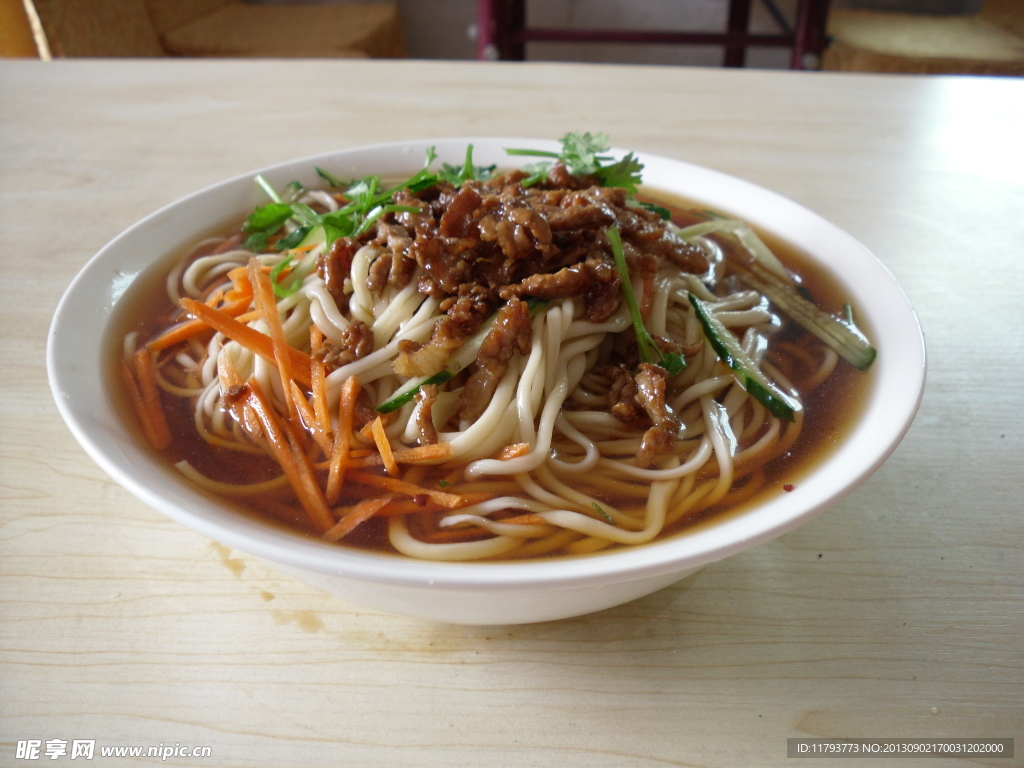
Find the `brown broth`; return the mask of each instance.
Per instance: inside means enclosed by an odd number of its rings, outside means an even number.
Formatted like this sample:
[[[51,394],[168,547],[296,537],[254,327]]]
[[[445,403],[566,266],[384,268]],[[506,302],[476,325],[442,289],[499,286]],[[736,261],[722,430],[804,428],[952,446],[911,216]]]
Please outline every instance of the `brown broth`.
[[[658,539],[703,527],[740,513],[765,500],[795,488],[819,463],[830,455],[864,407],[873,379],[871,372],[864,373],[840,360],[831,376],[812,393],[803,394],[805,418],[801,435],[791,450],[763,465],[764,484],[751,498],[727,507],[718,505],[682,519],[659,535]],[[193,420],[193,401],[187,399],[162,396],[173,438],[172,446],[159,454],[169,465],[184,459],[209,478],[226,482],[249,483],[272,478],[281,471],[269,457],[240,453],[207,444],[196,432]],[[165,327],[175,310],[163,289],[168,259],[162,259],[160,264],[141,276],[111,334],[112,362],[109,368],[109,390],[119,395],[114,399],[126,422],[144,445],[145,441],[115,369],[125,333],[139,330],[141,340],[151,338],[159,328]],[[819,305],[829,313],[841,312],[847,293],[834,275],[777,236],[758,230],[759,234],[790,270],[796,273]],[[280,502],[247,503],[221,497],[202,489],[196,489],[217,501],[282,530],[317,537],[304,512],[295,505],[289,513]],[[343,546],[393,553],[387,538],[385,519],[376,518],[364,523],[344,539]],[[682,226],[706,219],[701,204],[659,193],[655,199],[673,209],[673,219]],[[624,500],[590,487],[587,492],[610,505],[621,506]],[[429,471],[422,484],[435,486],[451,470]],[[784,328],[779,336],[808,337],[810,346],[821,344],[813,338]],[[624,545],[614,545],[603,551],[614,551]],[[359,499],[349,499],[340,503],[350,504]],[[863,328],[871,336],[872,328]]]
[[[711,507],[692,516],[687,516],[662,533],[661,537],[696,530],[742,513],[769,499],[795,490],[803,479],[833,453],[864,409],[874,381],[873,367],[862,372],[840,358],[831,375],[811,393],[801,392],[805,416],[801,435],[790,450],[763,465],[764,483],[751,498],[732,505]],[[832,272],[802,251],[775,234],[753,227],[761,238],[789,270],[795,274],[820,308],[831,314],[841,314],[850,293]],[[707,207],[697,202],[659,193],[663,203],[672,209],[674,222],[681,227],[707,220]],[[803,343],[809,348],[820,347],[822,343],[808,333],[803,333]],[[875,330],[859,319],[860,329],[871,339],[878,339]],[[783,334],[798,331],[798,327],[783,316]],[[717,215],[741,219],[724,211],[714,211]]]

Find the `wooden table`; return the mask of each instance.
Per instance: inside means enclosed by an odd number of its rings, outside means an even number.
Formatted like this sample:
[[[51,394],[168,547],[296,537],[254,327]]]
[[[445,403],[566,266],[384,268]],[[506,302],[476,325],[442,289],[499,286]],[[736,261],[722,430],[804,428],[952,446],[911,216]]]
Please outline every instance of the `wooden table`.
[[[100,745],[209,745],[212,758],[168,757],[175,766],[786,766],[787,737],[1016,737],[1016,759],[928,760],[925,765],[1024,765],[1021,460],[1024,456],[1022,306],[1024,222],[1024,82],[1017,80],[891,77],[574,65],[380,62],[80,61],[0,64],[0,326],[0,765],[15,765],[19,740],[96,740],[95,765],[152,764],[100,758]],[[810,207],[865,242],[893,271],[920,312],[930,354],[929,382],[919,416],[904,443],[874,477],[833,511],[770,544],[718,563],[674,587],[618,609],[559,623],[504,628],[448,626],[372,613],[319,593],[243,553],[225,549],[147,509],[108,479],[77,445],[57,414],[47,386],[44,353],[48,324],[61,293],[85,261],[117,232],[158,207],[223,178],[286,159],[369,142],[428,136],[487,134],[553,138],[573,129],[605,130],[616,144],[705,164],[771,188]]]

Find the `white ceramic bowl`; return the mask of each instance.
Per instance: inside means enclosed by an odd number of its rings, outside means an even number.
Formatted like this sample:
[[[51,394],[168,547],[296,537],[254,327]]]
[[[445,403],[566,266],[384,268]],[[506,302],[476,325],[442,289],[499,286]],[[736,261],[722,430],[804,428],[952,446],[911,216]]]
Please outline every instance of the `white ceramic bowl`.
[[[641,154],[645,185],[695,199],[729,212],[784,238],[827,266],[844,283],[864,324],[877,331],[873,386],[862,416],[839,446],[795,490],[699,530],[640,547],[579,558],[499,563],[434,563],[350,550],[272,528],[243,516],[193,488],[169,466],[157,459],[124,423],[109,376],[119,341],[110,330],[140,277],[162,269],[190,243],[265,202],[250,173],[207,188],[155,212],[114,239],[87,264],[68,289],[54,317],[48,344],[49,378],[59,410],[78,441],[106,472],[135,496],[175,520],[223,544],[253,554],[306,581],[350,601],[385,611],[457,623],[506,624],[559,619],[611,607],[656,591],[709,564],[779,536],[833,505],[867,478],[887,458],[910,426],[923,390],[925,367],[923,337],[914,311],[889,272],[855,239],[806,209],[767,190],[711,170],[660,157]],[[278,189],[293,180],[317,187],[316,165],[348,178],[377,172],[385,177],[407,175],[421,167],[427,146],[436,146],[440,161],[461,164],[468,141],[474,143],[476,164],[512,165],[504,147],[557,148],[557,143],[523,139],[477,138],[418,141],[359,148],[286,163],[259,171]]]

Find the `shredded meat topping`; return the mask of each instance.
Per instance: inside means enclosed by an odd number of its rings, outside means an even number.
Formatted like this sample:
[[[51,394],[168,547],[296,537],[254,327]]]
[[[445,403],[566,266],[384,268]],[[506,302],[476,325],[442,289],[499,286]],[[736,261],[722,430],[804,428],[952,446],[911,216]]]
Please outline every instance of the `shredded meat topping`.
[[[376,225],[376,236],[372,242],[384,248],[369,267],[368,286],[371,291],[380,295],[388,285],[401,288],[408,284],[416,269],[416,262],[408,253],[413,241],[406,228],[400,225],[379,221]]]
[[[605,373],[611,382],[607,395],[609,410],[620,420],[629,424],[635,424],[642,419],[643,411],[636,398],[637,392],[637,386],[629,370],[625,365],[607,367]]]
[[[330,294],[341,312],[345,312],[348,307],[348,295],[345,291],[345,282],[350,276],[352,260],[356,252],[361,246],[357,240],[350,238],[338,238],[327,252],[319,257],[317,265],[319,275],[324,282]]]
[[[634,374],[624,365],[610,367],[604,372],[610,383],[607,397],[610,410],[619,420],[639,428],[646,427],[636,461],[637,466],[646,468],[653,464],[658,454],[670,449],[674,446],[681,429],[680,423],[665,401],[668,375],[663,367],[649,363],[641,363]]]
[[[524,355],[530,351],[531,327],[528,305],[523,301],[512,299],[500,309],[490,330],[485,337],[480,349],[475,369],[466,382],[461,397],[460,417],[471,421],[476,419],[486,408],[499,382],[507,370],[509,362],[516,351]]]
[[[439,387],[435,384],[428,384],[421,386],[415,397],[418,407],[416,413],[416,421],[420,436],[420,445],[432,445],[438,442],[437,432],[433,422],[432,409],[439,393]]]
[[[636,398],[652,423],[652,427],[645,432],[637,458],[637,466],[649,467],[661,451],[672,446],[680,429],[680,424],[665,402],[668,375],[664,368],[648,363],[642,363],[635,377],[637,388]]]
[[[444,181],[414,193],[404,189],[395,194],[395,203],[413,209],[384,217],[359,239],[340,238],[320,261],[319,272],[341,308],[347,307],[346,285],[354,254],[361,244],[372,243],[381,249],[370,265],[366,284],[377,296],[415,280],[418,292],[439,300],[442,315],[425,342],[401,341],[393,369],[402,376],[426,376],[444,369],[451,354],[479,329],[486,318],[495,315],[495,326],[485,339],[478,359],[468,372],[459,415],[470,420],[480,415],[514,354],[529,351],[531,327],[526,299],[579,298],[586,321],[604,322],[622,307],[621,280],[604,230],[613,225],[619,229],[630,275],[643,301],[650,303],[653,280],[662,258],[693,274],[708,271],[703,251],[680,240],[658,215],[632,203],[625,189],[600,187],[596,177],[575,176],[557,162],[538,185],[523,188],[524,172],[514,171],[487,181],[469,181],[457,187]],[[625,421],[661,428],[666,419],[652,415],[664,410],[664,399],[650,375],[623,367],[616,375],[609,397],[613,412]],[[616,362],[635,363],[635,350],[628,350]],[[348,353],[333,353],[331,359],[343,360]],[[649,440],[655,454],[662,443]]]
[[[547,298],[582,296],[588,319],[611,316],[621,303],[619,284],[604,230],[615,223],[623,236],[623,247],[631,272],[641,279],[655,274],[659,257],[669,258],[688,272],[703,273],[708,267],[701,251],[686,244],[669,231],[660,216],[630,204],[625,189],[596,187],[592,178],[570,176],[561,166],[555,166],[540,187],[522,188],[522,173],[509,173],[488,182],[471,181],[457,188],[445,182],[397,201],[404,205],[416,201],[423,214],[401,214],[397,216],[411,242],[391,234],[400,249],[420,267],[419,290],[438,299],[458,294],[466,284],[487,289],[492,295],[491,311],[496,310],[500,298],[531,296]],[[584,275],[593,282],[589,287],[582,285]]]
[[[341,340],[339,344],[326,340],[314,356],[324,363],[328,373],[363,357],[373,351],[374,343],[373,333],[367,324],[359,320],[355,320],[341,332]]]
[[[440,308],[446,314],[434,324],[430,339],[423,344],[405,340],[399,342],[399,354],[393,366],[396,373],[406,376],[422,376],[438,372],[443,369],[450,353],[461,346],[467,338],[478,331],[490,308],[490,295],[488,291],[478,286],[465,285],[458,296],[450,297],[441,303]]]
[[[635,379],[637,390],[636,398],[654,426],[671,425],[677,427],[678,423],[665,402],[665,397],[668,375],[663,367],[649,363],[640,363]]]

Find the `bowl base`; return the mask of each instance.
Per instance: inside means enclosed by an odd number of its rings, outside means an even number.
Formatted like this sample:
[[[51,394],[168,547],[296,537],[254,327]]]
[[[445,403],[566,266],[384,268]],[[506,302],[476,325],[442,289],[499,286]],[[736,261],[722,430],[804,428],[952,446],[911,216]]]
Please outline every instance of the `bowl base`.
[[[699,568],[609,585],[508,591],[497,589],[467,590],[428,586],[417,588],[352,580],[336,575],[310,571],[274,563],[278,569],[302,581],[352,603],[390,613],[456,624],[487,625],[510,625],[558,620],[591,613],[624,604],[662,589],[695,573]]]

